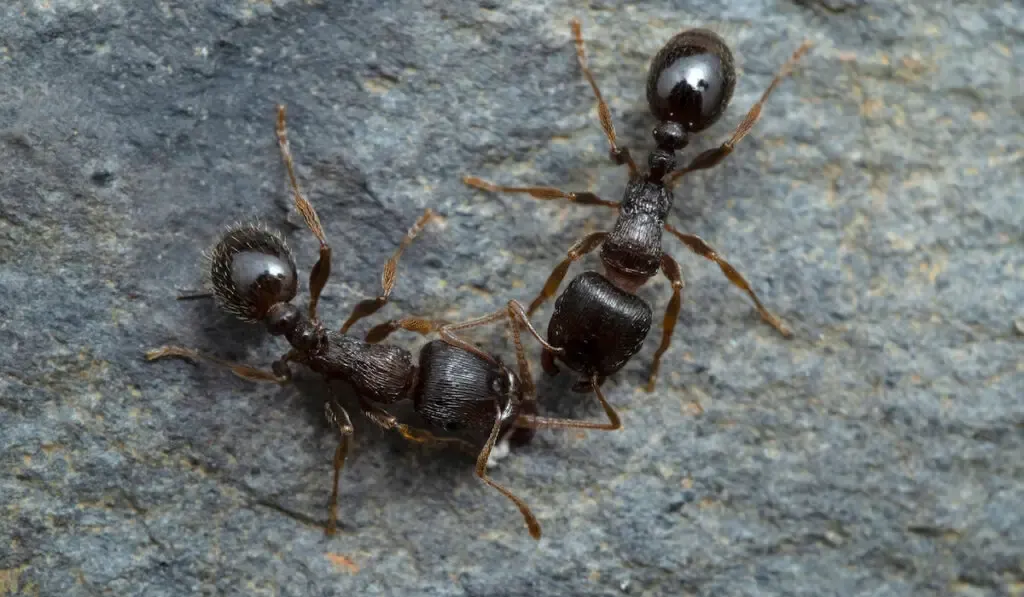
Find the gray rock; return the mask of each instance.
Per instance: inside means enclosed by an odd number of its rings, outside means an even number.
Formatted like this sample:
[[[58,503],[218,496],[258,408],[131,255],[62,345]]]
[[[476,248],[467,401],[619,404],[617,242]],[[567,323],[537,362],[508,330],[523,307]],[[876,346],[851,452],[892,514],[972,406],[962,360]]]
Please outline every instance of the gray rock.
[[[1024,13],[1019,3],[845,2],[569,2],[145,2],[7,2],[0,10],[0,458],[0,595],[651,595],[1017,595],[1024,585],[1024,371],[1022,367],[1024,99],[1020,91]],[[666,238],[687,279],[683,317],[654,395],[641,390],[660,333],[606,386],[627,427],[619,433],[541,433],[492,473],[530,502],[544,526],[544,539],[532,542],[512,505],[476,480],[468,456],[418,448],[358,420],[356,443],[342,480],[342,534],[323,537],[335,436],[322,417],[323,386],[309,371],[288,388],[249,384],[216,367],[142,361],[144,349],[171,342],[264,366],[285,348],[255,327],[233,322],[202,301],[176,302],[174,294],[203,284],[201,253],[230,222],[255,216],[284,231],[307,272],[317,249],[289,202],[273,134],[274,103],[287,102],[299,172],[332,241],[336,262],[321,312],[339,324],[354,301],[376,294],[381,265],[411,222],[428,205],[445,216],[406,252],[388,318],[407,313],[468,319],[513,298],[529,301],[575,238],[613,222],[602,209],[473,192],[458,181],[465,172],[507,183],[548,184],[618,198],[626,173],[609,165],[591,93],[579,73],[566,23],[581,16],[594,68],[623,141],[641,158],[652,145],[643,89],[647,60],[670,35],[687,26],[709,26],[724,33],[743,67],[732,107],[687,156],[724,139],[802,38],[818,44],[772,98],[754,132],[720,168],[688,178],[671,221],[706,238],[746,274],[760,294],[798,333],[788,342],[760,323],[745,298],[711,265]],[[593,399],[568,392],[570,377],[538,378],[546,410],[561,415],[600,417]],[[661,279],[641,291],[660,317],[670,289]],[[476,335],[489,349],[509,356],[509,343],[496,330]]]

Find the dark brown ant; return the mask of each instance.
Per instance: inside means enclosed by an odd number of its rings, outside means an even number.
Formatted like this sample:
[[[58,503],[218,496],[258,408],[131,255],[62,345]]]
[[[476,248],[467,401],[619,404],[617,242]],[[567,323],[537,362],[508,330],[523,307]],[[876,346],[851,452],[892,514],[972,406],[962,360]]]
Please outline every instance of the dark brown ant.
[[[647,79],[646,90],[649,108],[660,122],[652,131],[657,148],[649,154],[647,171],[641,173],[626,147],[618,146],[610,112],[587,65],[580,23],[575,18],[571,22],[579,65],[597,100],[599,120],[610,145],[610,157],[615,164],[628,166],[630,178],[621,202],[606,201],[589,192],[567,192],[556,188],[499,186],[470,175],[462,179],[469,186],[491,192],[524,193],[541,200],[566,199],[577,204],[605,206],[619,210],[613,230],[590,233],[575,243],[528,308],[527,316],[556,293],[571,264],[599,247],[605,273],[588,271],[578,275],[556,301],[548,329],[548,341],[556,350],[545,347],[542,362],[547,373],[557,373],[556,358],[586,378],[576,385],[578,391],[596,391],[605,378],[619,370],[636,354],[651,328],[652,309],[634,293],[660,270],[671,281],[673,293],[664,316],[662,341],[654,357],[647,389],[653,391],[661,357],[669,346],[681,304],[682,276],[677,262],[662,249],[662,229],[667,230],[697,254],[717,263],[728,279],[748,294],[763,318],[786,338],[792,334],[785,325],[764,307],[744,277],[700,237],[683,233],[665,222],[673,203],[672,188],[684,174],[718,165],[753,127],[767,98],[811,44],[804,42],[783,67],[726,143],[697,155],[686,167],[676,169],[675,152],[687,146],[690,136],[707,128],[719,119],[731,98],[736,78],[732,53],[719,35],[704,29],[685,30],[669,40],[654,57]]]
[[[452,442],[469,444],[461,438],[443,437],[403,424],[382,407],[408,399],[427,423],[446,432],[489,433],[476,459],[476,474],[518,506],[534,539],[540,537],[540,525],[524,501],[489,477],[486,470],[490,453],[499,437],[512,431],[555,427],[608,428],[609,424],[540,417],[535,414],[535,390],[519,334],[519,324],[525,325],[536,338],[547,345],[529,323],[522,306],[514,301],[493,314],[457,325],[411,317],[389,321],[372,327],[363,341],[346,334],[351,325],[385,306],[394,284],[399,257],[434,215],[429,209],[415,222],[383,268],[381,296],[359,302],[338,332],[327,330],[316,316],[317,302],[330,274],[331,251],[314,208],[299,189],[285,128],[285,107],[278,106],[277,135],[296,207],[320,244],[319,258],[310,274],[310,303],[306,314],[291,302],[297,294],[298,275],[294,257],[282,237],[261,226],[250,224],[231,227],[209,254],[212,295],[223,309],[247,322],[264,323],[272,336],[285,336],[292,349],[273,363],[269,371],[226,361],[178,346],[165,346],[146,352],[147,360],[178,356],[192,361],[203,359],[225,367],[246,380],[285,383],[293,378],[289,363],[303,364],[328,380],[341,379],[353,386],[361,411],[376,424],[415,442]],[[457,331],[491,323],[507,317],[516,348],[519,376],[498,359],[456,336]],[[341,435],[334,459],[334,475],[326,533],[330,535],[336,532],[339,478],[354,430],[348,414],[332,391],[324,405],[327,418]],[[442,339],[425,344],[416,363],[410,352],[394,345],[377,344],[399,328],[424,334],[438,330]],[[606,405],[607,414],[617,426],[616,412]]]

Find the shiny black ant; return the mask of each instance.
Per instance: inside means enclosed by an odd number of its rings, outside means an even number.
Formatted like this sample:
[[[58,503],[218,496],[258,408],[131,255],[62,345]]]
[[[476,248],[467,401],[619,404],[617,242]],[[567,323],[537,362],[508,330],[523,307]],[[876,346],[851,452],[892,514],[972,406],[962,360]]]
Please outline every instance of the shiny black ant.
[[[571,23],[579,65],[595,96],[600,123],[609,141],[612,162],[628,166],[630,178],[621,202],[607,201],[590,192],[567,192],[556,188],[500,186],[470,175],[463,178],[466,185],[489,192],[524,193],[541,200],[565,199],[578,204],[603,206],[618,209],[618,217],[611,231],[594,232],[575,242],[526,312],[529,316],[546,300],[555,295],[571,264],[599,247],[605,274],[588,271],[577,276],[557,299],[548,327],[548,341],[555,349],[545,347],[542,362],[547,373],[557,373],[556,358],[584,377],[575,388],[580,391],[598,390],[605,378],[619,370],[639,350],[652,325],[652,309],[634,293],[660,270],[670,280],[673,293],[664,315],[662,340],[654,358],[646,390],[653,391],[661,357],[668,349],[681,305],[682,276],[677,262],[662,249],[662,230],[667,230],[695,253],[717,263],[730,282],[747,292],[762,317],[785,337],[792,335],[788,328],[764,307],[744,277],[700,237],[682,232],[665,222],[673,203],[672,187],[687,173],[713,167],[726,158],[757,121],[766,99],[811,45],[808,41],[796,50],[727,141],[696,156],[687,166],[677,169],[675,152],[686,147],[691,135],[707,129],[721,117],[733,94],[736,76],[732,53],[719,35],[704,29],[685,30],[670,39],[654,57],[645,86],[649,109],[660,122],[652,131],[657,148],[649,154],[647,172],[641,172],[625,147],[618,146],[611,115],[587,63],[580,23],[575,18]]]
[[[487,464],[496,440],[514,431],[556,427],[581,428],[611,428],[609,424],[535,416],[535,390],[519,334],[519,325],[524,325],[538,340],[547,345],[530,324],[522,306],[514,301],[495,313],[456,325],[412,317],[393,320],[372,327],[362,341],[346,333],[355,322],[374,313],[386,304],[394,284],[399,257],[434,215],[429,209],[415,222],[384,266],[380,296],[359,302],[338,332],[327,330],[317,316],[317,303],[330,274],[331,252],[315,209],[300,191],[286,134],[284,106],[278,106],[277,136],[296,207],[320,244],[319,257],[310,274],[310,302],[306,314],[291,302],[297,294],[298,275],[294,257],[282,237],[254,223],[234,226],[227,231],[209,254],[212,294],[221,308],[246,322],[265,324],[270,334],[284,337],[292,347],[267,370],[230,362],[178,346],[165,346],[146,352],[147,361],[174,356],[193,361],[203,359],[225,367],[246,380],[285,383],[292,379],[291,363],[302,364],[326,378],[348,381],[356,394],[361,411],[373,422],[414,442],[468,442],[458,437],[444,437],[404,424],[382,407],[408,399],[427,423],[445,432],[488,433],[476,460],[476,475],[516,504],[534,538],[540,538],[540,524],[524,501],[487,476]],[[507,317],[518,356],[519,375],[500,361],[457,336],[455,332],[491,323]],[[336,532],[339,479],[354,428],[347,412],[331,390],[325,405],[326,417],[341,435],[334,457],[334,474],[326,533],[330,535]],[[395,345],[377,344],[399,328],[420,333],[440,332],[441,339],[430,342],[421,349],[417,363],[412,353]],[[616,427],[618,418],[609,405],[605,410]]]

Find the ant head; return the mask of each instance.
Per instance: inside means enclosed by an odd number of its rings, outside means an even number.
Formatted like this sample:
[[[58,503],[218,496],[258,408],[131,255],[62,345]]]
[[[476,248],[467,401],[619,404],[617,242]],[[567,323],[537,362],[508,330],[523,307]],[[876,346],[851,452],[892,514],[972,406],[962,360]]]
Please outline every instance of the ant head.
[[[246,224],[230,228],[209,254],[211,279],[215,297],[222,308],[245,321],[256,322],[263,320],[275,304],[289,302],[297,294],[297,272],[295,262],[291,252],[281,237],[256,224]]]
[[[656,140],[660,131],[667,142],[681,142],[685,145],[687,134],[701,131],[712,125],[722,115],[732,96],[736,79],[732,53],[720,36],[708,30],[694,29],[681,32],[669,40],[653,59],[648,76],[646,92],[650,111],[661,123],[655,130]],[[668,128],[671,123],[678,124],[682,130],[678,132]]]

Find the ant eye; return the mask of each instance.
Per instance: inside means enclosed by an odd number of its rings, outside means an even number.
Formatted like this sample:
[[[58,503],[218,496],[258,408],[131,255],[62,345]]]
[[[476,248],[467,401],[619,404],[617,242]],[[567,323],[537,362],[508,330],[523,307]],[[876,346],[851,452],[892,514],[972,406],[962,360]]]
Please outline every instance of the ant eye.
[[[647,98],[651,112],[660,120],[680,123],[687,132],[697,132],[711,126],[722,114],[731,98],[735,84],[735,73],[732,54],[722,39],[713,32],[706,30],[689,30],[681,33],[669,40],[653,59],[647,82]]]
[[[247,321],[258,321],[264,318],[272,305],[290,301],[297,293],[297,274],[294,260],[288,247],[280,237],[256,225],[245,225],[228,231],[211,253],[211,277],[216,297],[224,309]]]

